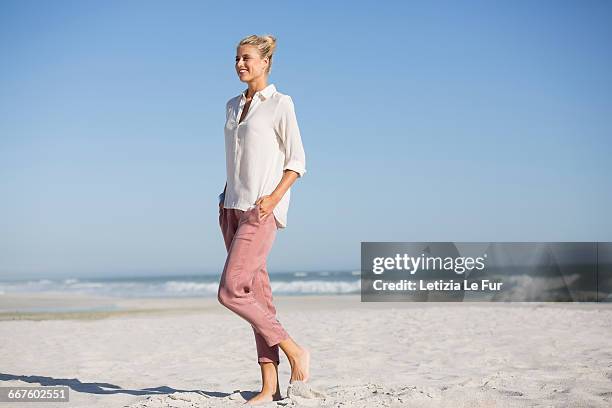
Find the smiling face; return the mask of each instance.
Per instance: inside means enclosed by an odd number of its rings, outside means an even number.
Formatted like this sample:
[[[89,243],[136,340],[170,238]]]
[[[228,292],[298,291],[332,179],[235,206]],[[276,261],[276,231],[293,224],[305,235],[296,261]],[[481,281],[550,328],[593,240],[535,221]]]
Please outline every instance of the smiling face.
[[[266,71],[269,61],[267,57],[262,59],[256,47],[251,45],[243,45],[238,48],[235,63],[235,68],[239,78],[243,82],[250,82],[266,75]]]

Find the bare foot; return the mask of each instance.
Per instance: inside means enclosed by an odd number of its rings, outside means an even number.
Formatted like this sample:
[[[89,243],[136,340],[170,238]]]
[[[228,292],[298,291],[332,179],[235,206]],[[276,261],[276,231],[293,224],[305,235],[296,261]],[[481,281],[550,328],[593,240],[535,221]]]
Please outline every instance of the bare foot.
[[[302,348],[299,354],[293,358],[289,359],[291,367],[291,373],[290,384],[294,381],[298,381],[307,382],[309,378],[310,353],[306,348]]]
[[[267,392],[262,391],[255,396],[244,403],[243,405],[252,406],[280,400],[281,398],[280,390],[277,390],[274,394]]]

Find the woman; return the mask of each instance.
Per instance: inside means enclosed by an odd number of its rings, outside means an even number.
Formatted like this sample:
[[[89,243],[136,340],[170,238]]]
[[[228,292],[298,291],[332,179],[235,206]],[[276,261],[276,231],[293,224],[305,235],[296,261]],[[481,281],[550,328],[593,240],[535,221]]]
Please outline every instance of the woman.
[[[266,259],[274,240],[277,229],[286,227],[291,184],[305,173],[305,155],[291,97],[277,91],[274,84],[267,84],[276,43],[275,37],[250,35],[238,43],[235,68],[241,82],[248,83],[248,88],[241,94],[229,100],[226,105],[225,141],[227,180],[224,192],[219,196],[220,224],[228,253],[218,291],[218,301],[250,323],[254,331],[257,353],[263,382],[261,392],[246,403],[253,404],[281,399],[278,380],[279,346],[286,355],[291,367],[290,383],[309,380],[309,351],[293,341],[277,319],[266,264]]]

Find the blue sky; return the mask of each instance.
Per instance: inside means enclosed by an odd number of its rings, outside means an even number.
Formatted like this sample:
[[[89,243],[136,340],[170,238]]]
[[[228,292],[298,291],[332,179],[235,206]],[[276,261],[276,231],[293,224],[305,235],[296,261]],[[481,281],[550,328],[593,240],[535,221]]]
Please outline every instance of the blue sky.
[[[218,224],[217,197],[225,182],[223,131],[225,102],[245,88],[234,73],[235,44],[251,33],[275,35],[279,41],[269,81],[294,100],[307,158],[307,174],[294,185],[287,229],[279,232],[269,259],[269,272],[358,269],[360,241],[612,241],[612,161],[612,3],[603,1],[433,2],[278,2],[254,3],[119,1],[4,1],[0,4],[0,279],[33,276],[100,276],[140,274],[220,273],[226,256]]]

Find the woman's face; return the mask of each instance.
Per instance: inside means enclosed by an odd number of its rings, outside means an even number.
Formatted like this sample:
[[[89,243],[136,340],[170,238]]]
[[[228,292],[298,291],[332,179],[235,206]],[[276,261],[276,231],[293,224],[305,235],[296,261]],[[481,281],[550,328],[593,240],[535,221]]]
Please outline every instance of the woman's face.
[[[249,82],[266,74],[266,69],[268,65],[268,59],[266,58],[262,59],[256,47],[251,45],[243,45],[238,47],[235,61],[235,68],[239,78],[243,82]]]

